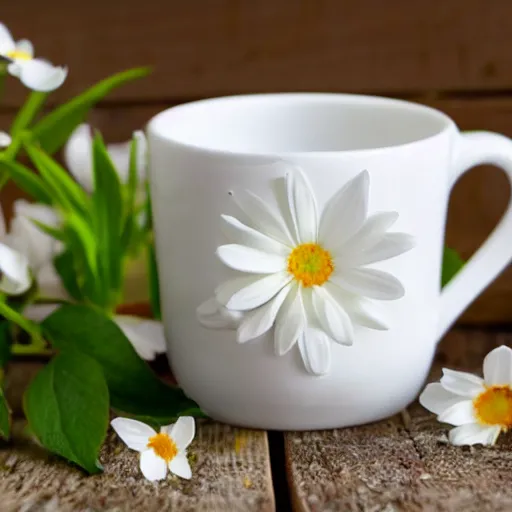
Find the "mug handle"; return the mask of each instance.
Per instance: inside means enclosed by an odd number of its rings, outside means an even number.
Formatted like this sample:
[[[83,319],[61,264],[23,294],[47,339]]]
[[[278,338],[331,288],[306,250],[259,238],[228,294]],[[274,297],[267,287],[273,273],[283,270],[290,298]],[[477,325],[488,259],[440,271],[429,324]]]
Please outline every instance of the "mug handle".
[[[497,276],[507,265],[512,258],[512,201],[510,201],[502,218],[488,238],[466,264],[462,270],[446,285],[441,294],[440,307],[440,320],[437,341],[441,338],[464,310]],[[502,135],[490,132],[479,131],[460,134],[455,147],[454,161],[448,185],[450,190],[460,176],[476,165],[489,164],[497,166],[503,169],[512,185],[512,140]]]

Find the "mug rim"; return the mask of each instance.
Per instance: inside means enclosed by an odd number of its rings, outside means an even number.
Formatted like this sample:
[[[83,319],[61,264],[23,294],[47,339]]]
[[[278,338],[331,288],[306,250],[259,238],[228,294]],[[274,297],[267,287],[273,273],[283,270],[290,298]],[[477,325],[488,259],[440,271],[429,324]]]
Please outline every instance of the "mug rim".
[[[225,95],[186,102],[166,109],[153,116],[146,125],[148,135],[157,137],[182,149],[207,154],[213,156],[241,157],[248,158],[258,157],[289,158],[311,156],[316,158],[329,157],[336,155],[363,155],[388,152],[416,146],[443,137],[449,132],[457,129],[454,120],[442,111],[432,107],[411,101],[375,95],[354,94],[350,93],[286,92],[264,93]],[[429,135],[406,142],[377,147],[349,149],[326,150],[282,151],[250,151],[222,149],[180,140],[166,133],[167,119],[173,114],[221,103],[248,102],[266,100],[270,103],[286,100],[304,101],[331,102],[348,105],[369,105],[397,107],[408,110],[416,114],[429,117],[439,123],[441,128]]]

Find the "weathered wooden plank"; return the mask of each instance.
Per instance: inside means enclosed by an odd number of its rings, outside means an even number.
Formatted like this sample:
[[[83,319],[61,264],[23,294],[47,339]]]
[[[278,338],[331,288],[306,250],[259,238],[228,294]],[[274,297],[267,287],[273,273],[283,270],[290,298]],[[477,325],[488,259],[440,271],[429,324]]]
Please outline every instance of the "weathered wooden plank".
[[[115,71],[137,65],[153,65],[156,72],[151,79],[118,92],[114,98],[128,100],[175,98],[215,95],[232,92],[317,90],[370,92],[379,91],[397,92],[433,90],[502,89],[512,87],[512,57],[508,49],[512,42],[510,24],[512,5],[506,0],[495,0],[490,7],[487,0],[434,0],[408,1],[352,0],[341,3],[336,0],[271,1],[221,0],[157,1],[141,3],[136,0],[125,0],[122,4],[97,0],[71,4],[62,0],[43,2],[28,0],[22,3],[6,2],[2,17],[18,38],[27,37],[35,41],[38,54],[70,67],[69,80],[59,96],[75,93],[91,83]],[[11,105],[21,100],[18,90],[6,99]]]
[[[451,447],[447,441],[447,426],[440,425],[435,418],[418,404],[414,404],[402,415],[389,420],[354,428],[322,432],[290,433],[285,435],[287,471],[295,511],[349,511],[374,510],[418,512],[423,510],[479,512],[512,510],[512,435],[504,436],[495,448],[474,447],[470,449]],[[438,359],[431,379],[437,379],[441,361],[446,365],[472,370],[480,369],[483,356],[491,349],[500,344],[512,344],[512,334],[495,334],[467,331],[458,331],[448,335],[439,348]]]
[[[265,432],[237,429],[225,425],[208,422],[199,423],[196,438],[189,450],[193,474],[192,480],[186,481],[171,477],[159,483],[146,482],[140,473],[137,453],[127,449],[111,430],[99,459],[104,467],[104,474],[90,477],[58,458],[50,455],[23,436],[18,422],[14,442],[11,446],[0,446],[0,509],[5,512],[30,511],[74,512],[79,510],[112,511],[144,510],[149,512],[165,510],[194,511],[274,511],[274,500],[270,470],[267,436]]]

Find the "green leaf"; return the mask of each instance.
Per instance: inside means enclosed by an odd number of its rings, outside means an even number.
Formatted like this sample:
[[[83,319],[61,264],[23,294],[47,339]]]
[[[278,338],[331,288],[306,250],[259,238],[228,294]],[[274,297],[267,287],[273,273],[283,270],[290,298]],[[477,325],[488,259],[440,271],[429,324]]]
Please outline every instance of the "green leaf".
[[[168,386],[155,376],[149,368],[139,357],[122,331],[112,320],[102,313],[90,307],[79,305],[64,305],[43,321],[42,325],[43,331],[56,349],[63,350],[72,347],[95,360],[101,365],[109,388],[112,407],[126,413],[171,420],[187,410],[197,410],[197,405],[185,396],[179,388]]]
[[[105,438],[109,422],[109,401],[108,388],[100,366],[92,359],[77,351],[69,350],[59,354],[37,374],[27,390],[24,399],[24,409],[31,429],[42,445],[51,451],[79,465],[90,473],[97,473],[101,468],[97,462],[100,448]]]
[[[121,239],[121,244],[125,252],[129,252],[134,248],[132,243],[137,227],[136,201],[137,197],[138,177],[138,160],[137,156],[138,152],[138,142],[136,137],[134,136],[131,143],[128,181],[125,188],[125,209],[124,222]]]
[[[89,198],[86,193],[70,176],[64,168],[59,165],[56,161],[47,154],[31,144],[26,144],[26,149],[32,161],[41,175],[48,189],[50,190],[55,202],[64,209],[79,212],[84,216],[88,215]]]
[[[48,93],[32,91],[29,95],[27,100],[17,114],[11,126],[10,136],[15,137],[28,127],[41,109],[48,96]]]
[[[154,243],[148,243],[148,272],[149,290],[151,309],[153,314],[156,319],[161,319],[160,291],[159,284],[157,263]]]
[[[78,252],[82,254],[93,276],[97,276],[97,244],[98,242],[94,233],[89,225],[78,215],[74,213],[70,213],[66,215],[66,235],[68,240],[68,244]]]
[[[96,103],[102,99],[114,89],[133,80],[147,76],[150,71],[148,68],[137,68],[116,74],[100,82],[65,104],[53,111],[36,124],[32,131],[33,139],[39,142],[43,149],[50,154],[52,154],[62,147],[76,127],[85,120],[87,113]]]
[[[458,254],[455,250],[445,247],[443,255],[441,284],[443,288],[461,269],[465,263]]]
[[[16,185],[37,201],[46,204],[52,204],[52,195],[51,191],[37,174],[26,167],[16,162],[0,158],[0,169],[6,172],[9,177],[13,180]]]
[[[72,252],[70,250],[66,250],[56,256],[53,261],[54,266],[61,279],[66,290],[70,297],[71,297],[77,301],[82,301],[83,297],[77,277],[77,272]]]
[[[160,289],[158,275],[158,270],[154,240],[153,240],[148,243],[148,256],[147,260],[148,264],[148,272],[149,290],[151,309],[153,314],[156,319],[161,319]],[[150,191],[148,183],[147,190],[146,213],[147,230],[153,230],[152,208]]]
[[[10,436],[11,418],[11,412],[6,399],[0,386],[0,439],[8,440]]]
[[[122,217],[123,207],[121,184],[116,170],[99,135],[95,135],[93,146],[93,165],[95,186],[92,198],[94,217],[95,234],[97,243],[100,272],[103,287],[107,292],[119,290],[122,284],[123,250],[121,246]]]

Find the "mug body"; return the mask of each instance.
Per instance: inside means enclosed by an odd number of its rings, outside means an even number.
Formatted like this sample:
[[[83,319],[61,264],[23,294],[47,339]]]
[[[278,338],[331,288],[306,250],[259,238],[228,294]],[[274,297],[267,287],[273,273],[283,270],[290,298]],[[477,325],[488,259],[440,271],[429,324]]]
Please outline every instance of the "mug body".
[[[162,307],[170,364],[180,386],[207,414],[219,421],[256,428],[295,430],[334,428],[364,423],[387,417],[403,409],[416,397],[430,367],[437,339],[442,251],[453,143],[458,133],[454,123],[440,111],[402,101],[352,95],[320,94],[278,94],[230,97],[196,102],[169,109],[155,117],[148,126],[152,197]],[[354,323],[354,343],[350,347],[331,342],[330,369],[324,376],[306,372],[298,345],[279,357],[274,350],[274,328],[247,343],[238,343],[236,329],[226,325],[216,329],[206,328],[198,319],[198,310],[233,273],[215,254],[226,241],[221,225],[221,214],[242,219],[236,198],[239,191],[250,191],[279,212],[276,186],[288,166],[301,169],[307,178],[321,214],[334,194],[364,170],[369,176],[368,213],[396,212],[400,215],[391,230],[413,235],[416,246],[402,255],[369,265],[397,277],[406,291],[400,299],[377,301],[389,329],[376,330]]]

